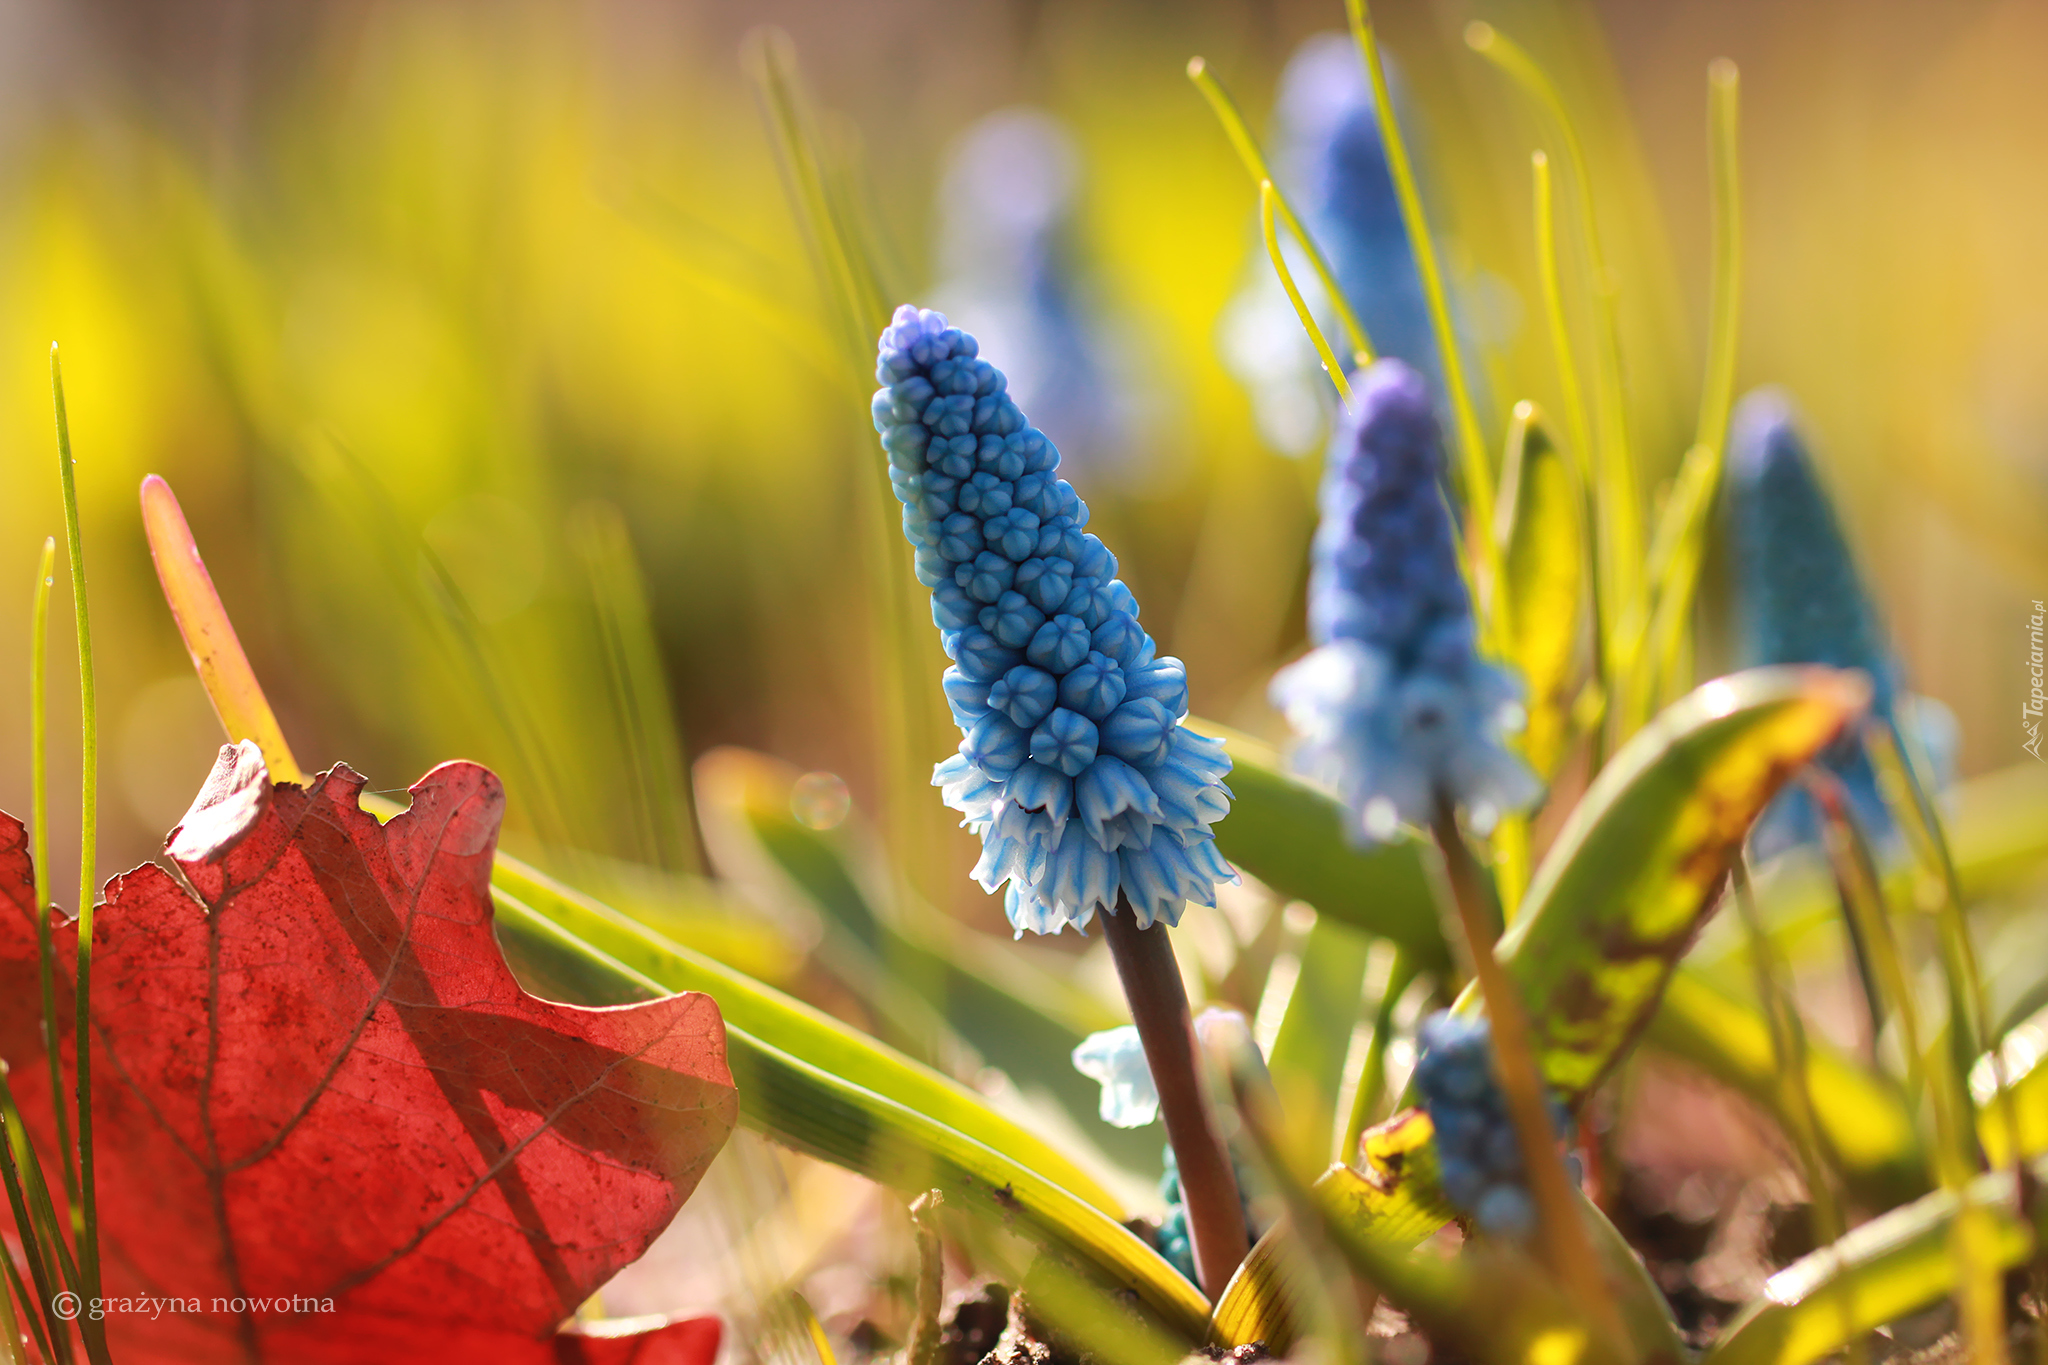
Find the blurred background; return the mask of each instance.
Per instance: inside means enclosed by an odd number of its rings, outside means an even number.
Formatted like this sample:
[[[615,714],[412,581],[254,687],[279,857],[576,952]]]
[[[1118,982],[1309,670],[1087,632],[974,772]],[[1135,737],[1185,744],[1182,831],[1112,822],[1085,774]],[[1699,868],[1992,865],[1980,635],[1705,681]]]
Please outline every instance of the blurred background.
[[[103,875],[155,855],[222,741],[157,589],[135,505],[145,472],[169,478],[304,767],[345,760],[393,792],[449,757],[483,760],[508,780],[508,848],[675,925],[687,941],[785,984],[817,928],[756,877],[731,810],[794,789],[804,824],[887,829],[909,888],[975,926],[1006,933],[999,905],[965,880],[976,847],[919,782],[955,741],[934,684],[944,663],[887,501],[867,411],[872,342],[836,313],[743,52],[764,24],[786,31],[809,94],[811,127],[873,249],[879,293],[947,308],[1011,374],[1027,410],[1059,443],[1163,650],[1188,660],[1196,712],[1277,739],[1265,681],[1299,647],[1324,394],[1289,318],[1266,340],[1238,305],[1271,281],[1254,225],[1255,191],[1183,70],[1200,53],[1266,135],[1285,68],[1306,39],[1343,24],[1340,0],[1128,0],[443,3],[0,2],[0,808],[28,811],[27,609],[41,538],[61,533],[46,352],[62,344],[100,659]],[[1378,3],[1494,449],[1516,398],[1558,399],[1536,294],[1527,155],[1544,137],[1530,106],[1460,40],[1476,17],[1521,40],[1558,78],[1585,137],[1621,310],[1631,423],[1652,500],[1691,438],[1707,313],[1706,63],[1726,55],[1743,70],[1744,281],[1738,390],[1773,381],[1793,390],[1915,689],[1954,709],[1965,776],[2019,763],[2027,615],[2048,577],[2048,276],[2037,245],[2048,207],[2048,3],[1883,0]],[[51,630],[53,830],[60,902],[76,884],[77,710],[63,568]],[[827,1204],[844,1178],[817,1166],[766,1176],[757,1150],[748,1179],[810,1181]],[[1720,595],[1708,590],[1700,668],[1718,669]],[[1115,1151],[1143,1171],[1156,1139]],[[861,1014],[818,981],[809,997]]]
[[[218,738],[154,585],[133,502],[145,471],[172,480],[250,652],[308,768],[345,758],[389,789],[458,754],[507,774],[515,845],[689,868],[670,775],[642,771],[598,604],[637,563],[682,754],[734,742],[845,777],[858,805],[877,790],[872,556],[859,481],[877,477],[863,391],[810,264],[740,50],[756,24],[788,30],[828,141],[855,167],[891,297],[939,300],[990,341],[1030,323],[1030,270],[1054,270],[1071,334],[1033,412],[1061,443],[1164,648],[1188,659],[1198,712],[1264,731],[1263,680],[1301,640],[1301,587],[1315,463],[1276,452],[1223,360],[1218,318],[1256,270],[1252,188],[1181,68],[1201,53],[1263,131],[1281,68],[1305,36],[1342,24],[1338,3],[925,3],[121,4],[6,0],[0,22],[0,564],[1,656],[0,805],[26,809],[26,609],[40,537],[59,530],[45,349],[64,346],[102,667],[108,868],[150,856],[202,777]],[[2048,18],[2040,3],[1454,3],[1383,5],[1448,259],[1483,351],[1490,440],[1514,397],[1548,398],[1553,381],[1535,314],[1526,158],[1542,133],[1525,102],[1458,40],[1468,18],[1487,17],[1552,66],[1587,132],[1619,287],[1645,488],[1676,465],[1696,401],[1706,286],[1705,63],[1723,54],[1742,64],[1747,235],[1740,381],[1793,387],[1918,688],[1961,717],[1966,774],[2014,760],[2025,606],[2048,586],[2048,284],[2032,231],[2048,207],[2048,93],[2031,74]],[[53,651],[57,846],[72,815],[76,709],[64,634]],[[972,165],[1036,157],[1022,222],[975,219]],[[966,866],[968,846],[934,817],[935,856]],[[927,715],[915,762],[944,752],[943,715]]]

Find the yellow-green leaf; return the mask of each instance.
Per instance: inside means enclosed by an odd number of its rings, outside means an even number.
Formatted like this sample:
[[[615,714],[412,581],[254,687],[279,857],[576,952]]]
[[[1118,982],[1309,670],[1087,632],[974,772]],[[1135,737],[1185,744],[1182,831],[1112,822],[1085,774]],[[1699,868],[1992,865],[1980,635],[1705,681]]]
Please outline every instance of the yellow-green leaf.
[[[1660,714],[1615,755],[1579,802],[1532,880],[1521,914],[1497,948],[1524,996],[1548,1082],[1573,1101],[1594,1087],[1618,1061],[1647,1020],[1679,959],[1718,900],[1729,866],[1752,822],[1789,776],[1840,733],[1869,703],[1869,684],[1860,674],[1816,667],[1756,669],[1708,682]]]
[[[1549,436],[1533,403],[1517,404],[1510,427],[1496,529],[1503,556],[1504,583],[1512,634],[1508,651],[1526,686],[1527,724],[1520,745],[1533,768],[1546,780],[1554,775],[1565,751],[1578,661],[1583,593],[1586,579],[1581,492],[1569,464]]]

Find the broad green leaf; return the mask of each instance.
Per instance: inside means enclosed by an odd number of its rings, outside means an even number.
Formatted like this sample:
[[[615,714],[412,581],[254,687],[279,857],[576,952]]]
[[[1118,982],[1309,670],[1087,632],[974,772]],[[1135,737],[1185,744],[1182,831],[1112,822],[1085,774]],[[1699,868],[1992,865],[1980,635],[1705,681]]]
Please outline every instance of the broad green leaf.
[[[1323,791],[1285,772],[1276,751],[1254,738],[1206,720],[1190,718],[1190,729],[1225,740],[1234,765],[1226,780],[1235,794],[1231,813],[1214,827],[1219,850],[1233,863],[1285,897],[1306,901],[1322,913],[1402,946],[1422,970],[1438,970],[1450,964],[1419,845],[1409,838],[1376,847],[1356,847],[1345,837],[1346,817],[1338,801]]]
[[[738,857],[737,840],[819,910],[828,928],[818,956],[876,1012],[935,1036],[957,1037],[983,1063],[999,1068],[1022,1089],[1048,1095],[1110,1161],[1155,1180],[1162,1166],[1163,1141],[1157,1128],[1119,1129],[1100,1120],[1100,1086],[1072,1068],[1071,1052],[1089,1033],[1127,1023],[1127,1017],[1070,980],[1042,968],[1028,948],[981,933],[889,886],[886,869],[854,817],[824,831],[797,820],[790,801],[797,770],[764,755],[724,748],[700,759],[697,771],[702,813],[720,861]]]
[[[1858,674],[1817,667],[1755,669],[1708,682],[1660,714],[1617,752],[1581,799],[1536,872],[1517,920],[1497,948],[1524,995],[1548,1082],[1573,1101],[1591,1090],[1621,1058],[1653,1010],[1678,961],[1719,899],[1729,865],[1754,819],[1789,777],[1868,706],[1869,684]]]
[[[1319,1157],[1327,1156],[1335,1135],[1335,1104],[1360,1007],[1371,941],[1352,926],[1333,917],[1318,916],[1300,950],[1300,968],[1267,1061],[1276,1088],[1294,1133],[1314,1135]]]
[[[745,1030],[759,1041],[953,1129],[1042,1174],[1114,1218],[1125,1216],[1114,1197],[1048,1141],[997,1113],[966,1087],[889,1049],[806,1004],[711,961],[521,863],[500,854],[493,876],[494,890],[562,926],[572,937],[670,991],[700,990],[716,999],[728,1024]]]
[[[1919,1135],[1902,1093],[1890,1078],[1868,1070],[1810,1034],[1807,1039],[1807,1082],[1826,1155],[1853,1197],[1875,1206],[1890,1206],[1924,1193],[1929,1185]],[[1764,1017],[1748,1004],[1734,1000],[1687,966],[1673,975],[1645,1036],[1650,1045],[1692,1064],[1787,1121],[1780,1109],[1779,1065]]]
[[[984,1108],[968,1093],[795,1002],[703,960],[501,855],[494,891],[505,942],[545,982],[584,983],[595,1002],[708,987],[727,1018],[728,1060],[739,1090],[742,1121],[787,1145],[908,1193],[939,1187],[952,1207],[971,1213],[985,1228],[1013,1232],[1071,1262],[1071,1276],[1114,1293],[1128,1292],[1167,1330],[1189,1340],[1200,1338],[1209,1305],[1189,1282],[1119,1222],[1099,1189],[1091,1203],[1048,1176],[1065,1172],[1084,1190],[1093,1183],[1049,1146]],[[751,1022],[808,1051],[800,1058],[751,1031]],[[880,1094],[850,1078],[855,1073],[894,1085],[898,1096]],[[1006,1257],[1005,1238],[983,1239],[987,1255]],[[976,1135],[1008,1140],[1010,1150],[997,1150]],[[507,888],[515,882],[533,903]]]
[[[2010,1269],[2025,1264],[2033,1255],[2048,1217],[2048,1202],[2037,1201],[2032,1223],[2019,1213],[2013,1170],[2005,1169],[1976,1178],[1963,1196],[1939,1190],[1884,1214],[1778,1272],[1766,1284],[1762,1297],[1748,1305],[1727,1328],[1702,1365],[1799,1365],[1826,1357],[1861,1335],[1951,1294],[1956,1287],[1955,1223],[1965,1211],[1977,1219],[2000,1268]],[[2048,1180],[2048,1162],[2035,1162],[2031,1181]]]
[[[1502,547],[1505,590],[1512,633],[1508,654],[1526,684],[1527,723],[1521,739],[1521,750],[1541,777],[1553,777],[1566,747],[1578,653],[1586,562],[1582,528],[1582,495],[1570,467],[1530,403],[1515,407],[1503,470],[1496,537]]]

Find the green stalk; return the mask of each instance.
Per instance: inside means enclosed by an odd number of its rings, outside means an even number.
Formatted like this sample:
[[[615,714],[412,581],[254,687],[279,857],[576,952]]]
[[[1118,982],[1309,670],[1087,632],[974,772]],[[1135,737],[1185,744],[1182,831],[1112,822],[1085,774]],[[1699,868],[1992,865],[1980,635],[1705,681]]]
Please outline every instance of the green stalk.
[[[1200,1288],[1214,1304],[1249,1250],[1249,1237],[1233,1167],[1218,1134],[1197,1059],[1198,1051],[1185,990],[1165,924],[1139,928],[1134,907],[1120,897],[1118,908],[1099,917],[1159,1096],[1160,1114],[1176,1158]]]
[[[1748,939],[1759,1000],[1770,1034],[1773,1059],[1780,1084],[1781,1108],[1808,1188],[1816,1245],[1833,1246],[1846,1230],[1829,1168],[1821,1148],[1817,1115],[1807,1076],[1806,1038],[1796,1001],[1755,900],[1745,860],[1738,858],[1731,867],[1731,890]],[[1863,1365],[1869,1355],[1860,1337],[1850,1353],[1854,1365]]]
[[[1487,23],[1473,22],[1464,30],[1467,46],[1496,65],[1534,99],[1555,125],[1573,192],[1574,217],[1585,252],[1594,317],[1593,413],[1597,446],[1599,534],[1605,552],[1601,561],[1609,576],[1600,588],[1618,616],[1637,600],[1642,568],[1642,520],[1628,435],[1626,407],[1621,382],[1617,293],[1601,241],[1590,188],[1590,166],[1575,126],[1553,81],[1524,51]],[[1610,692],[1609,716],[1618,709]]]
[[[47,624],[54,569],[55,540],[46,536],[33,595],[31,637],[31,805],[40,991],[42,1000],[44,1039],[62,1176],[65,1184],[67,1222],[80,1201],[68,1113],[62,1099],[61,1047],[57,1027],[50,877],[47,762]]]
[[[1611,571],[1603,562],[1612,551],[1602,529],[1599,480],[1594,475],[1595,454],[1581,380],[1563,304],[1556,237],[1554,195],[1549,157],[1540,148],[1531,154],[1536,245],[1540,287],[1574,454],[1577,460],[1584,510],[1587,574],[1593,624],[1591,674],[1604,697],[1613,697],[1615,681],[1610,670],[1610,641],[1617,624],[1611,617],[1618,607],[1604,584]],[[1606,726],[1603,720],[1590,726],[1590,772],[1597,773],[1604,763]]]
[[[1287,265],[1278,240],[1275,217],[1278,193],[1271,179],[1260,180],[1260,214],[1263,238],[1272,266],[1290,301],[1301,324],[1313,345],[1342,402],[1348,407],[1351,402],[1351,388],[1342,368],[1302,296]]]
[[[1881,986],[1899,1026],[1910,1066],[1924,1075],[1936,1133],[1934,1164],[1941,1187],[1960,1199],[1976,1171],[1975,1139],[1964,1117],[1968,1112],[1967,1094],[1946,1047],[1924,1047],[1916,1005],[1885,904],[1882,887],[1870,849],[1850,815],[1846,790],[1833,774],[1818,768],[1809,770],[1804,779],[1826,819],[1825,840],[1847,911],[1861,924]],[[1961,1202],[1950,1242],[1959,1267],[1955,1300],[1972,1359],[1986,1365],[2003,1365],[2007,1358],[2002,1280],[1982,1222]]]
[[[1353,1101],[1338,1159],[1348,1164],[1357,1164],[1359,1145],[1364,1132],[1376,1118],[1385,1087],[1385,1063],[1395,1007],[1418,972],[1413,960],[1405,950],[1397,948],[1385,988],[1376,1006],[1366,1060]]]
[[[19,1301],[34,1338],[40,1360],[54,1360],[53,1350],[40,1314],[33,1312],[30,1294],[10,1256],[0,1255],[0,1269],[5,1271],[5,1282],[0,1284],[0,1330],[5,1330],[10,1359],[17,1365],[29,1365],[20,1344],[19,1323],[8,1300],[11,1291],[12,1298]]]
[[[89,1300],[100,1297],[99,1242],[91,1101],[91,1037],[90,986],[96,882],[98,763],[97,705],[87,592],[73,460],[58,349],[54,343],[50,351],[53,397],[80,675],[82,775],[81,780],[81,838],[74,1051],[76,1069],[80,1200],[73,1216],[79,1242],[80,1293]],[[80,1325],[89,1353],[96,1361],[105,1358],[104,1328],[86,1318]]]
[[[1489,535],[1494,524],[1494,491],[1483,440],[1465,377],[1459,346],[1452,326],[1442,274],[1406,148],[1395,115],[1379,49],[1365,0],[1346,0],[1349,23],[1372,83],[1381,138],[1436,334],[1457,435],[1469,514],[1468,526],[1476,529],[1481,558],[1498,597],[1500,575],[1497,551]]]
[[[1678,477],[1685,496],[1674,494],[1655,540],[1669,546],[1662,565],[1654,545],[1645,591],[1655,593],[1646,652],[1633,660],[1638,681],[1634,685],[1639,719],[1645,719],[1664,695],[1685,684],[1680,665],[1697,590],[1707,524],[1722,476],[1738,349],[1741,269],[1741,215],[1739,162],[1739,73],[1733,63],[1721,58],[1709,67],[1709,121],[1713,240],[1708,356],[1694,445]]]
[[[1285,196],[1274,183],[1270,169],[1236,104],[1199,55],[1189,61],[1186,73],[1211,106],[1232,145],[1256,184],[1274,184],[1272,214],[1276,214],[1303,248],[1346,333],[1353,350],[1355,366],[1371,364],[1375,354],[1367,334],[1337,282],[1324,254],[1300,223]]]
[[[0,1176],[37,1292],[37,1305],[54,1344],[58,1365],[70,1365],[73,1360],[70,1331],[54,1310],[59,1285],[75,1293],[78,1289],[78,1279],[34,1152],[5,1078],[4,1068],[0,1068]],[[0,1251],[0,1261],[8,1258]]]
[[[1491,1026],[1495,1075],[1505,1097],[1538,1216],[1538,1252],[1578,1310],[1588,1329],[1612,1345],[1627,1341],[1620,1314],[1604,1283],[1592,1244],[1559,1156],[1525,1004],[1495,954],[1496,937],[1482,885],[1484,876],[1463,839],[1451,799],[1439,791],[1432,831],[1442,855],[1452,920],[1450,938],[1464,945]]]

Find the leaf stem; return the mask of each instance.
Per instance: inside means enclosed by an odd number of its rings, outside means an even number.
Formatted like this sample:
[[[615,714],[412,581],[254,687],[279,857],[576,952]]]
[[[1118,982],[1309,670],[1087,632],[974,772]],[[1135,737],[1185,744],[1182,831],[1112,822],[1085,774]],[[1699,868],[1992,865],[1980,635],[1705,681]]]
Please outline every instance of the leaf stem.
[[[80,674],[82,771],[81,778],[81,838],[74,1051],[77,1090],[80,1203],[73,1220],[79,1236],[79,1263],[84,1298],[100,1297],[99,1241],[91,1098],[91,1016],[90,981],[97,882],[96,873],[98,770],[97,702],[87,590],[73,460],[58,348],[53,342],[51,357],[53,399]],[[96,1360],[104,1357],[104,1329],[97,1324],[81,1326],[89,1352]]]
[[[1408,951],[1397,947],[1386,985],[1375,1008],[1367,1055],[1337,1158],[1349,1164],[1357,1164],[1359,1145],[1365,1130],[1376,1118],[1385,1087],[1387,1047],[1390,1041],[1394,1013],[1401,997],[1418,974],[1417,967]]]
[[[1272,184],[1274,205],[1270,212],[1277,215],[1305,251],[1354,351],[1354,364],[1359,367],[1372,363],[1375,353],[1365,329],[1338,283],[1324,253],[1301,225],[1284,193],[1280,190],[1257,143],[1236,104],[1199,55],[1188,62],[1187,74],[1215,113],[1233,147],[1256,184]]]
[[[199,679],[230,741],[255,740],[272,780],[302,784],[308,780],[293,755],[208,572],[177,498],[166,481],[153,473],[143,479],[140,490],[141,515],[159,583]]]
[[[1120,897],[1117,910],[1099,917],[1159,1096],[1161,1115],[1176,1158],[1198,1280],[1209,1301],[1216,1302],[1250,1247],[1237,1181],[1227,1152],[1218,1136],[1205,1085],[1197,1067],[1197,1049],[1186,992],[1165,925],[1139,929],[1135,909]]]
[[[31,813],[39,971],[44,1039],[68,1222],[79,1199],[78,1181],[68,1113],[62,1094],[61,1045],[57,1023],[50,873],[47,763],[47,625],[54,570],[55,538],[45,537],[32,600],[31,645]]]
[[[908,1205],[915,1236],[918,1269],[915,1302],[915,1316],[906,1353],[906,1365],[936,1365],[940,1358],[942,1325],[940,1319],[943,1302],[943,1255],[935,1215],[944,1198],[941,1190],[933,1189],[917,1197]]]
[[[1301,324],[1313,345],[1342,402],[1348,407],[1352,398],[1349,382],[1295,282],[1282,252],[1276,229],[1275,212],[1278,200],[1273,181],[1266,179],[1260,182],[1260,215],[1263,238],[1272,266],[1290,301]]]
[[[1484,876],[1459,831],[1454,805],[1447,794],[1439,791],[1431,830],[1441,852],[1454,923],[1449,938],[1463,945],[1491,1024],[1495,1074],[1505,1096],[1537,1211],[1541,1254],[1578,1308],[1589,1329],[1618,1344],[1627,1340],[1617,1308],[1604,1283],[1598,1260],[1560,1160],[1526,1008],[1516,986],[1495,956],[1495,934],[1482,885]]]

